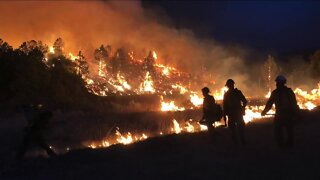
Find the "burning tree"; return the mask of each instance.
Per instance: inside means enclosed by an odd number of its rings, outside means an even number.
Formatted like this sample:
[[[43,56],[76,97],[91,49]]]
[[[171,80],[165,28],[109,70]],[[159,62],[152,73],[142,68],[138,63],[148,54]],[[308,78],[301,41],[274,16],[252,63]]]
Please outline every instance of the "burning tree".
[[[96,49],[94,52],[94,57],[97,62],[98,62],[99,66],[99,70],[98,72],[99,76],[103,76],[105,75],[106,67],[106,63],[110,60],[111,52],[111,46],[107,45],[106,47],[102,45],[101,44],[100,48]]]
[[[80,50],[78,54],[75,58],[71,53],[68,54],[72,56],[71,59],[76,65],[76,73],[82,77],[84,79],[88,77],[89,73],[89,66],[84,56]]]
[[[53,49],[55,56],[60,57],[58,56],[63,56],[64,54],[64,43],[62,39],[63,38],[60,38],[56,39],[56,40],[53,45]]]

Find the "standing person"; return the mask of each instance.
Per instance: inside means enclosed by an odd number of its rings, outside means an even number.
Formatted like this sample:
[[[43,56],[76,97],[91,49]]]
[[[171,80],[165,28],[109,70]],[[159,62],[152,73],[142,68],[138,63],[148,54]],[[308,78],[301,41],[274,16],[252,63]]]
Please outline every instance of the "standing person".
[[[43,108],[41,104],[35,106],[33,105],[26,106],[24,107],[24,111],[25,117],[28,122],[28,126],[25,128],[25,132],[23,141],[21,146],[18,151],[17,158],[19,160],[23,158],[25,153],[26,153],[28,147],[32,144],[37,145],[46,151],[49,156],[55,156],[56,154],[47,144],[45,141],[44,136],[44,132],[46,128],[48,121],[52,116],[52,115],[51,111],[45,110]]]
[[[298,114],[299,110],[296,99],[295,95],[291,88],[289,88],[285,85],[287,80],[283,75],[278,75],[275,80],[277,88],[272,92],[270,97],[264,109],[260,115],[265,116],[267,112],[271,109],[273,104],[275,104],[276,113],[274,120],[274,133],[277,145],[280,147],[292,147],[294,142],[294,117]],[[284,130],[286,130],[286,134],[287,136],[286,141],[284,135]]]
[[[224,95],[223,104],[224,114],[224,118],[225,122],[227,120],[226,116],[228,116],[228,126],[231,130],[233,142],[234,140],[235,144],[238,144],[238,142],[237,129],[239,134],[241,143],[244,144],[246,143],[245,136],[244,132],[245,124],[243,117],[245,113],[245,108],[247,104],[247,101],[245,97],[242,93],[241,91],[234,87],[235,82],[231,79],[228,79],[226,83],[227,88],[228,86],[228,90]]]
[[[215,100],[213,96],[209,95],[210,91],[211,90],[207,87],[203,87],[205,88],[202,88],[202,93],[204,98],[203,103],[203,116],[200,121],[200,123],[204,124],[208,127],[208,131],[210,135],[212,135],[214,131],[214,127],[213,124],[215,120],[214,107],[215,109]]]

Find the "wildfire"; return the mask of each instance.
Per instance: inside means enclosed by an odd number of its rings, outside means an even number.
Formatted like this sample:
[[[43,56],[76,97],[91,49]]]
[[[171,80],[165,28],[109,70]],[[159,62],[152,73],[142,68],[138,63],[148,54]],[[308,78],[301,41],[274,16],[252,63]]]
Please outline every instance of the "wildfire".
[[[49,48],[49,52],[53,54],[54,54],[54,50],[53,46],[50,46]]]
[[[228,89],[227,87],[224,87],[219,90],[221,91],[216,90],[213,95],[216,100],[222,100],[225,93]]]
[[[167,77],[171,74],[170,73],[169,68],[168,67],[165,67],[164,69],[163,67],[162,74]]]
[[[106,64],[102,61],[100,59],[99,63],[99,67],[98,74],[100,77],[105,77],[105,73],[104,70],[106,66]]]
[[[190,96],[190,100],[194,106],[198,107],[202,105],[203,103],[203,99],[201,98],[196,94],[191,94]]]
[[[245,112],[245,114],[243,118],[245,122],[246,123],[247,123],[251,122],[256,119],[261,119],[262,117],[261,118],[261,113],[264,108],[264,106],[247,106]],[[269,115],[264,116],[267,117],[272,117],[272,114],[276,114],[275,113],[274,109],[272,109],[269,111]]]
[[[267,91],[269,92],[265,95],[265,98],[270,98],[271,94],[271,91]]]
[[[108,137],[100,142],[93,142],[87,145],[87,147],[92,148],[101,148],[108,147],[115,144],[122,144],[126,145],[131,144],[138,141],[142,141],[147,139],[150,137],[143,133],[141,134],[143,135],[134,135],[130,132],[124,133],[125,134],[120,133],[119,127],[118,129],[117,127],[115,134],[115,140],[112,140],[112,137]],[[171,133],[177,134],[186,133],[194,133],[208,130],[208,127],[205,125],[203,125],[198,122],[191,119],[187,121],[180,123],[175,119],[173,119],[172,122]],[[262,112],[263,106],[255,106],[251,107],[246,108],[246,114],[244,117],[245,123],[251,122],[255,119],[259,119],[261,118],[260,114],[261,110]],[[222,125],[222,123],[220,122],[215,122],[215,126],[217,127]],[[160,131],[159,135],[164,135],[164,133]],[[273,115],[267,115],[267,117],[271,117]],[[271,113],[274,113],[273,109]]]
[[[152,51],[153,58],[156,60],[157,60],[157,55],[155,51]]]
[[[180,84],[174,84],[176,85],[172,85],[173,90],[174,89],[178,89],[180,93],[180,94],[184,94],[188,92],[187,88],[184,87]]]
[[[121,73],[118,73],[117,76],[118,81],[125,89],[130,90],[131,90],[131,87],[127,82],[124,77],[119,74]]]
[[[127,145],[125,144],[129,144],[133,142],[133,140],[132,135],[129,131],[126,136],[123,136],[117,129],[116,131],[117,139],[116,139],[119,143]]]
[[[74,61],[79,58],[78,56],[74,56],[70,51],[69,53],[68,56],[69,54],[69,59],[73,61]]]
[[[299,88],[296,88],[294,91],[295,95],[296,94],[298,102],[298,104],[300,108],[312,110],[313,109],[318,105],[319,107],[320,103],[320,81],[318,84],[318,88],[316,89],[311,90],[309,94],[307,91],[304,91]]]
[[[173,132],[177,134],[181,133],[182,129],[177,121],[174,119],[173,122],[174,127],[172,129]]]
[[[145,80],[144,81],[140,86],[140,92],[147,92],[154,93],[155,91],[154,87],[153,86],[153,82],[149,72],[147,72],[145,76]]]
[[[165,102],[161,102],[161,111],[184,111],[185,109],[184,107],[180,107],[176,106],[174,101],[170,101],[169,103]]]
[[[120,129],[117,127],[115,134],[115,140],[110,140],[113,138],[109,137],[105,138],[107,139],[100,141],[102,142],[93,142],[87,145],[87,147],[92,148],[103,148],[108,147],[115,144],[122,144],[127,145],[138,141],[142,141],[148,138],[148,136],[144,133],[143,132],[141,136],[135,135],[133,137],[132,133],[128,132],[124,134],[120,133]],[[112,142],[114,143],[111,143]]]

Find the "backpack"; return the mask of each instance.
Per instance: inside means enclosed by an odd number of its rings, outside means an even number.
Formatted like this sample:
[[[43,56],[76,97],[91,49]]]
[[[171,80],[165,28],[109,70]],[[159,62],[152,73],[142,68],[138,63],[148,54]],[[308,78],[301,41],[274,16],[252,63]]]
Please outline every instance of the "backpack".
[[[212,109],[212,113],[214,116],[214,121],[217,122],[215,121],[219,121],[221,120],[223,116],[223,112],[221,106],[222,105],[220,105],[216,103],[215,103]]]

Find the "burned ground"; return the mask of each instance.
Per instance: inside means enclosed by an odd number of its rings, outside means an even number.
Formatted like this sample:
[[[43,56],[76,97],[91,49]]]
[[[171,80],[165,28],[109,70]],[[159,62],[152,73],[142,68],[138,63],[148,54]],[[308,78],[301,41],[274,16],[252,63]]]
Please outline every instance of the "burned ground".
[[[319,179],[318,163],[320,146],[320,135],[317,130],[320,126],[320,116],[319,112],[307,112],[297,121],[296,130],[296,144],[294,148],[290,150],[279,149],[275,146],[272,135],[272,123],[271,119],[259,120],[248,124],[246,134],[248,138],[248,145],[235,147],[231,141],[228,129],[224,128],[218,128],[216,137],[211,141],[205,132],[190,134],[182,134],[161,136],[145,140],[141,142],[128,145],[115,145],[105,149],[84,149],[72,150],[66,154],[62,154],[55,158],[35,157],[28,157],[21,163],[12,165],[10,158],[4,158],[6,163],[1,164],[2,168],[1,179],[121,179],[235,179]]]

